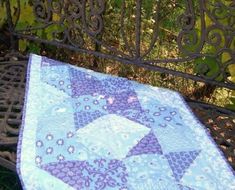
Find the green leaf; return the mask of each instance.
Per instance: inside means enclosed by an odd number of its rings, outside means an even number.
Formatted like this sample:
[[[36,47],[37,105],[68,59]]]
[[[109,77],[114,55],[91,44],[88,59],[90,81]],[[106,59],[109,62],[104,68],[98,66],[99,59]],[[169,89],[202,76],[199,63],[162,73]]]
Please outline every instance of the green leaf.
[[[24,29],[28,26],[33,26],[35,23],[35,19],[33,9],[33,7],[28,4],[28,0],[26,0],[23,2],[22,0],[21,5],[21,11],[19,21],[16,26],[16,30]],[[14,19],[14,16],[13,17]]]
[[[40,45],[34,43],[30,43],[28,47],[30,52],[32,53],[39,54],[40,54],[40,49],[41,51]]]
[[[19,50],[23,52],[26,50],[27,46],[27,44],[28,44],[26,40],[19,40]]]
[[[218,61],[215,57],[210,56],[206,56],[204,57],[196,58],[194,62],[195,64],[195,70],[194,70],[196,73],[204,75],[208,77],[212,77],[216,75],[216,74],[220,72],[220,69]],[[220,75],[214,80],[221,81],[222,81],[223,78],[222,75]]]

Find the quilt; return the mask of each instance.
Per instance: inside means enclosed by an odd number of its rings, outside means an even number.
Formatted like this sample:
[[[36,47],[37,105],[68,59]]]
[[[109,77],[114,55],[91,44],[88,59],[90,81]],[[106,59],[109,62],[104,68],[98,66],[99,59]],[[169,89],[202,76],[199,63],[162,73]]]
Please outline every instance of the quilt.
[[[37,55],[31,54],[28,64],[25,101],[22,126],[20,133],[17,151],[17,171],[21,181],[23,189],[28,190],[154,190],[235,190],[235,181],[234,172],[204,127],[194,115],[179,93],[166,89],[142,84],[119,77],[103,74]]]

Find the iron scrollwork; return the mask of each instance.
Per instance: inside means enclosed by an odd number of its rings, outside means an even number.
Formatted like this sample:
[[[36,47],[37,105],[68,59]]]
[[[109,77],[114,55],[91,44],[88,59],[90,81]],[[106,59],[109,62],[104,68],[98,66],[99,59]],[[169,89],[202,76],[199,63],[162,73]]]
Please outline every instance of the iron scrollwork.
[[[175,21],[179,27],[177,30],[176,43],[178,50],[178,57],[168,58],[155,57],[155,59],[149,58],[149,55],[154,52],[156,46],[160,40],[160,24],[161,16],[160,14],[164,1],[157,1],[153,6],[151,16],[154,21],[151,26],[152,33],[150,36],[150,42],[143,44],[142,40],[145,32],[144,23],[143,5],[146,0],[134,0],[130,1],[122,0],[118,19],[119,25],[115,29],[119,30],[120,35],[116,31],[116,38],[120,41],[124,42],[122,47],[117,47],[113,45],[108,38],[100,38],[105,31],[105,27],[110,25],[111,19],[106,23],[105,16],[106,12],[115,11],[111,10],[107,11],[106,0],[33,0],[32,5],[37,25],[20,30],[15,29],[14,34],[26,39],[28,35],[31,40],[35,40],[54,45],[66,47],[105,58],[112,59],[125,63],[130,63],[156,70],[191,79],[198,81],[207,82],[217,85],[235,89],[235,84],[230,78],[231,68],[234,68],[235,61],[234,57],[235,51],[235,6],[234,1],[221,1],[201,0],[197,1],[189,0],[185,1],[181,5],[183,12]],[[179,64],[193,62],[198,59],[202,63],[195,67],[197,72],[192,72],[193,68],[191,69],[191,73],[183,73],[176,69],[169,68],[169,64],[181,65]],[[29,31],[41,30],[39,29],[48,29],[51,34],[50,38],[43,39],[39,36],[36,36]],[[99,44],[106,52],[98,52],[88,47],[89,43]],[[214,60],[214,63],[207,64],[207,60]],[[128,2],[132,2],[132,6],[127,6]],[[125,26],[133,24],[131,29]],[[214,68],[216,68],[212,74],[208,74]],[[177,4],[176,0],[173,4]],[[134,19],[130,18],[130,14]]]
[[[102,32],[103,26],[102,14],[104,10],[104,1],[100,0],[95,1],[95,0],[84,1],[68,0],[56,0],[44,1],[36,0],[33,1],[34,13],[37,21],[42,23],[47,26],[55,26],[55,28],[52,32],[52,39],[57,42],[64,43],[68,42],[71,45],[75,47],[82,47],[84,44],[84,39],[83,35],[85,33],[93,37],[98,35]],[[89,7],[89,9],[86,8]]]

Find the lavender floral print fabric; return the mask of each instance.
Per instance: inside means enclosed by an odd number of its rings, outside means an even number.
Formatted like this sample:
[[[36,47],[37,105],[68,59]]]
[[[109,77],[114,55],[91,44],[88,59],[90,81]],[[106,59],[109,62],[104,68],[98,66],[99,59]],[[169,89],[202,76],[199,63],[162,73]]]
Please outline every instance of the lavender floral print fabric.
[[[235,178],[232,170],[204,128],[194,116],[178,93],[165,89],[140,84],[126,79],[98,73],[36,55],[30,55],[27,78],[27,88],[22,126],[18,146],[17,169],[24,189],[31,190],[70,190],[74,189],[83,190],[209,190],[235,189]]]

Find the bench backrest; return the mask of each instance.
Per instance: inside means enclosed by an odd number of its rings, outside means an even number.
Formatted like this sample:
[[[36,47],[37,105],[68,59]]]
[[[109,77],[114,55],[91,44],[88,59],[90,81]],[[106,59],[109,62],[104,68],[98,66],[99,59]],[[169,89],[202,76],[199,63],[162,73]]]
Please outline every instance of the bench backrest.
[[[84,53],[121,62],[127,64],[133,64],[153,70],[207,83],[218,86],[222,86],[231,89],[235,89],[235,6],[234,1],[192,0],[179,1],[171,0],[94,0],[32,0],[26,5],[28,1],[14,0],[5,0],[9,30],[12,35],[12,44],[18,39],[26,39],[63,48],[67,48]],[[172,50],[172,55],[168,53],[165,55],[163,50],[164,48],[171,52]]]

